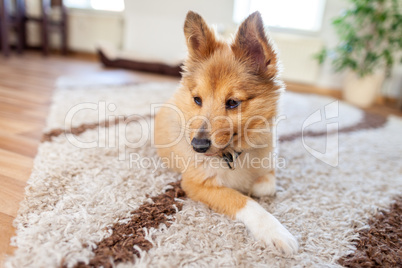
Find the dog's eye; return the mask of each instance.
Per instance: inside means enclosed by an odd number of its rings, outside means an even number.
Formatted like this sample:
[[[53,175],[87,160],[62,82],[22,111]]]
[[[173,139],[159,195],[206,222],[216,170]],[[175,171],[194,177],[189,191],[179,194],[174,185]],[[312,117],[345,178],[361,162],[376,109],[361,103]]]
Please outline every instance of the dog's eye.
[[[197,105],[202,106],[202,101],[200,97],[194,97],[194,101]]]
[[[233,109],[240,105],[241,101],[237,101],[232,99],[229,99],[226,103],[226,109]]]

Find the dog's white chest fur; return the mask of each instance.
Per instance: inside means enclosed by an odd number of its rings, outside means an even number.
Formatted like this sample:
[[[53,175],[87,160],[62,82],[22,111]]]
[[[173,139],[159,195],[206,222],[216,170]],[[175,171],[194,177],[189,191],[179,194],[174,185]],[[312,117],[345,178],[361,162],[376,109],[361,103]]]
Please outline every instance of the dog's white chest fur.
[[[219,165],[209,165],[206,169],[206,174],[210,177],[216,177],[217,182],[223,186],[235,189],[246,194],[250,193],[255,182],[258,178],[267,174],[274,169],[273,164],[273,160],[270,160],[268,155],[266,155],[266,150],[260,151],[254,150],[254,151],[242,153],[231,165],[234,168],[230,168],[224,159],[219,159]]]

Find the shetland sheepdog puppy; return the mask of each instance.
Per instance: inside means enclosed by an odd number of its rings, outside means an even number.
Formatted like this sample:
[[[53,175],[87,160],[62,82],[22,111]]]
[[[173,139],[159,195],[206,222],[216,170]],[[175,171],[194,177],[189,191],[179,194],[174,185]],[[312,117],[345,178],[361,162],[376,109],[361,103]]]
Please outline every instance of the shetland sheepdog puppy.
[[[273,157],[275,146],[274,120],[277,113],[277,104],[283,84],[278,77],[278,60],[272,42],[267,38],[260,13],[256,12],[250,15],[240,26],[231,43],[221,42],[199,14],[189,11],[185,19],[184,32],[188,50],[188,56],[185,62],[180,86],[174,95],[158,112],[155,119],[155,144],[159,155],[168,166],[182,174],[182,187],[189,198],[204,203],[217,212],[222,213],[234,219],[242,221],[255,238],[261,240],[268,246],[284,255],[289,256],[297,252],[298,244],[294,236],[272,215],[260,206],[251,196],[258,197],[275,194],[275,161],[264,161],[268,157]]]

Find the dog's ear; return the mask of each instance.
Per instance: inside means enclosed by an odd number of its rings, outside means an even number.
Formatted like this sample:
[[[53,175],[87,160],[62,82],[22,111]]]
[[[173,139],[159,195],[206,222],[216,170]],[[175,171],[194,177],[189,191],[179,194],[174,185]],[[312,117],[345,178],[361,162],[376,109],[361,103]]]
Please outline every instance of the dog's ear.
[[[196,60],[201,60],[206,58],[210,56],[219,45],[216,40],[214,32],[210,29],[201,16],[195,12],[189,11],[186,17],[184,27],[184,32],[186,40],[187,45],[191,59]]]
[[[255,73],[260,74],[265,74],[271,77],[276,75],[277,71],[277,58],[275,50],[269,42],[265,33],[263,22],[260,13],[256,11],[249,16],[240,26],[236,35],[234,42],[231,47],[236,57],[246,60],[250,65]]]

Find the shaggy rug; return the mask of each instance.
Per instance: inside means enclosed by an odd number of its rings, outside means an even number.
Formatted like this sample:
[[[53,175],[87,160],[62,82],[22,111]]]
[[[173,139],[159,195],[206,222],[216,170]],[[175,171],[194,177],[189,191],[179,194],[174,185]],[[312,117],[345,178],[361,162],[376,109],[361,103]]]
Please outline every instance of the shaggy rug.
[[[18,248],[6,263],[7,267],[233,267],[267,266],[272,267],[375,267],[402,267],[402,234],[401,227],[402,201],[400,197],[402,188],[402,119],[391,116],[387,118],[369,113],[333,99],[314,95],[305,95],[286,92],[283,96],[277,134],[279,141],[277,177],[278,190],[275,196],[257,199],[260,204],[278,218],[299,241],[300,247],[299,253],[290,258],[282,257],[252,238],[242,223],[213,212],[204,205],[186,198],[180,187],[180,175],[165,169],[161,164],[152,145],[153,112],[158,103],[164,103],[179,85],[172,83],[148,83],[121,85],[102,85],[95,81],[82,83],[65,79],[58,84],[45,131],[26,190],[26,197],[14,222],[17,232],[11,243]]]

